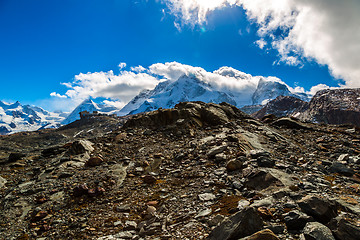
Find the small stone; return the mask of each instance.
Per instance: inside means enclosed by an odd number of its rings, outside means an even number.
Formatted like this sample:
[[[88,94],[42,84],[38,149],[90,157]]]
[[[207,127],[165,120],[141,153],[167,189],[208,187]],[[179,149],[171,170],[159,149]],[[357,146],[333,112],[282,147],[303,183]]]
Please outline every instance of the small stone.
[[[285,226],[280,224],[276,225],[271,225],[266,227],[276,234],[279,234],[284,232],[285,230]]]
[[[153,206],[148,206],[146,211],[147,213],[152,215],[155,214],[156,210],[157,209]]]
[[[48,214],[46,211],[40,211],[34,216],[34,220],[37,221],[42,219],[46,217]]]
[[[126,205],[120,205],[116,206],[116,211],[119,212],[130,212],[130,208],[131,209],[129,204],[124,204]]]
[[[112,224],[115,226],[115,227],[121,225],[123,223],[121,221],[117,221]]]
[[[237,159],[235,159],[228,161],[228,162],[226,166],[226,169],[229,171],[233,171],[240,170],[243,166],[243,165],[242,161],[241,161]]]
[[[151,175],[147,175],[143,177],[143,179],[144,183],[148,184],[152,184],[156,182],[157,179],[153,176]]]
[[[7,182],[8,181],[0,176],[0,188],[4,187]]]
[[[125,224],[124,230],[135,230],[137,226],[137,223],[134,221],[126,221]]]
[[[103,159],[99,157],[91,157],[85,164],[85,166],[93,167],[101,165],[103,161]]]
[[[257,158],[257,163],[259,167],[270,167],[270,168],[275,166],[275,161],[273,159],[266,157],[261,157]]]
[[[268,220],[274,218],[273,214],[271,212],[268,208],[264,207],[259,207],[257,210],[259,214],[263,219]]]
[[[207,153],[208,157],[213,157],[218,154],[224,152],[227,148],[227,146],[223,145],[221,146],[217,146],[209,150],[208,155]]]
[[[79,197],[88,193],[89,190],[86,184],[85,182],[85,184],[81,184],[77,186],[73,189],[73,194],[75,197]]]
[[[150,201],[146,203],[147,205],[152,206],[156,206],[158,203],[158,201]]]
[[[214,194],[210,193],[202,193],[204,194],[199,194],[199,196],[198,196],[201,201],[210,201],[215,199],[216,197]]]
[[[249,206],[250,204],[250,202],[244,199],[243,199],[239,201],[238,204],[237,208],[240,210],[244,209],[244,208]]]
[[[212,213],[212,210],[209,208],[206,209],[201,211],[194,217],[196,218],[200,218],[208,216]]]
[[[218,162],[223,162],[227,160],[227,158],[225,154],[223,153],[218,153],[220,154],[216,154],[215,157],[215,161]]]

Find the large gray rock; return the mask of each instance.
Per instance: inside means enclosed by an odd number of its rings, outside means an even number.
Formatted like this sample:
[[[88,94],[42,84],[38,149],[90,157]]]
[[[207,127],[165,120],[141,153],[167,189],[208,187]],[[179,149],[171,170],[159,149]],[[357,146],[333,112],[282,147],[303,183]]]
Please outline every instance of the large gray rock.
[[[348,167],[344,164],[340,162],[334,162],[331,166],[329,170],[329,171],[333,173],[337,173],[341,174],[345,176],[351,176],[355,173],[354,170]]]
[[[250,176],[247,176],[247,181],[243,184],[248,188],[258,190],[266,189],[267,188],[271,186],[290,186],[294,184],[294,183],[290,175],[286,173],[276,169],[266,168],[261,168],[256,170],[255,170],[248,175]]]
[[[81,154],[88,152],[92,152],[94,150],[93,145],[94,144],[87,140],[79,140],[74,142],[73,142],[68,150],[68,154],[72,155],[76,155]]]
[[[313,221],[313,218],[297,210],[294,210],[284,215],[284,221],[287,227],[287,229],[292,230],[299,230],[303,229],[306,224],[311,221]]]
[[[8,181],[0,176],[0,188],[4,187],[7,182]]]
[[[329,222],[330,220],[338,215],[337,212],[337,207],[335,202],[318,196],[313,195],[309,195],[304,197],[299,201],[298,200],[298,204],[302,210],[304,212],[313,217],[318,221],[325,224]]]
[[[330,222],[329,226],[332,231],[336,237],[337,239],[344,240],[359,240],[360,238],[360,227],[354,223],[339,216],[340,217],[335,218]]]
[[[263,222],[261,217],[259,216],[257,211],[255,208],[249,207],[237,213],[231,217],[225,220],[217,227],[210,233],[209,238],[211,240],[236,240],[240,238],[248,236],[256,232],[261,230],[263,226]]]
[[[335,239],[330,229],[324,225],[318,222],[311,222],[307,223],[303,231],[303,234],[306,240],[335,240]]]

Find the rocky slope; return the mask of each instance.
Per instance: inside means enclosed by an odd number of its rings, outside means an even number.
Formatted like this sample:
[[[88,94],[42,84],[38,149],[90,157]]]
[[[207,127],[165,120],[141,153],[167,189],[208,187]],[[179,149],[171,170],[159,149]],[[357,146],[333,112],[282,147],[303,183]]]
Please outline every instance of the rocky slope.
[[[360,233],[359,221],[360,147],[359,129],[343,126],[321,125],[300,122],[287,118],[273,119],[264,123],[254,119],[228,104],[207,104],[199,102],[177,104],[174,109],[164,109],[134,116],[127,120],[102,116],[81,120],[56,130],[48,129],[31,133],[22,133],[0,137],[0,195],[0,239],[222,239],[359,239]]]

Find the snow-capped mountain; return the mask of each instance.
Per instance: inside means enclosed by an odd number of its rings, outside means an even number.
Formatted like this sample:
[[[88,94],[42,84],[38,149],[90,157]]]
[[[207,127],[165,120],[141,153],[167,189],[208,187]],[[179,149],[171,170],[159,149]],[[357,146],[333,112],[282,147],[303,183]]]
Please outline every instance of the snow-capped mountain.
[[[257,86],[252,92],[247,89],[242,91],[229,89],[220,89],[206,82],[201,80],[196,76],[183,75],[177,81],[167,81],[159,83],[153,90],[147,90],[142,92],[134,98],[117,113],[120,116],[129,114],[133,114],[155,110],[159,108],[173,108],[177,103],[185,101],[198,101],[218,103],[227,102],[240,108],[246,105],[252,105],[265,104],[269,101],[281,95],[288,96],[304,97],[291,92],[287,86],[280,82],[267,80],[260,78]]]
[[[111,106],[108,105],[104,103],[99,104],[95,103],[91,98],[85,100],[79,105],[69,114],[67,118],[62,121],[61,124],[68,124],[77,120],[80,119],[80,112],[86,111],[90,113],[96,111],[100,113],[112,114],[113,113],[120,110],[118,108]]]
[[[5,103],[0,100],[0,135],[13,133],[23,131],[34,131],[39,129],[56,127],[60,126],[60,122],[65,118],[61,113],[55,113],[49,112],[39,107],[27,105],[23,105],[18,101],[12,104]]]

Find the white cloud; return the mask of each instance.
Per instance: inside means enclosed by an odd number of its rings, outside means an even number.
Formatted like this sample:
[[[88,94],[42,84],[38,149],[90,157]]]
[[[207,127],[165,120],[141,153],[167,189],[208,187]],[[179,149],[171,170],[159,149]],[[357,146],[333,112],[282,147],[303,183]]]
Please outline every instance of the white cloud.
[[[121,69],[120,70],[126,67],[128,65],[126,63],[122,62],[117,66]]]
[[[146,71],[146,67],[145,69],[144,67],[140,65],[136,67],[131,67],[131,69],[130,67],[131,71],[138,72],[138,73]]]
[[[316,91],[329,87],[323,84],[318,85],[313,87],[309,92],[305,92],[304,88],[298,86],[293,88],[285,84],[281,79],[274,77],[253,76],[233,68],[225,66],[211,72],[200,67],[196,67],[176,62],[169,62],[165,63],[157,63],[145,68],[140,66],[136,67],[130,67],[131,71],[122,71],[118,74],[114,74],[113,71],[106,72],[82,73],[76,75],[73,82],[63,83],[68,89],[64,95],[54,92],[50,94],[53,98],[54,103],[52,109],[56,109],[57,105],[65,106],[67,111],[71,110],[70,107],[74,107],[89,97],[98,98],[106,98],[103,102],[109,105],[121,108],[144,89],[153,89],[160,81],[177,81],[182,75],[195,76],[200,80],[210,85],[213,89],[227,92],[233,95],[237,102],[241,105],[246,105],[251,104],[252,96],[256,89],[260,79],[266,81],[279,82],[286,85],[292,93],[309,93],[313,95]]]
[[[317,85],[312,87],[308,93],[309,94],[312,96],[316,94],[316,92],[317,92],[324,89],[330,89],[330,87],[324,84],[319,84]]]
[[[255,44],[261,49],[263,49],[267,44],[267,43],[264,39],[260,39],[256,41]]]
[[[64,95],[55,92],[51,93],[51,96],[62,98],[68,97],[73,102],[77,104],[90,97],[96,98],[99,97],[110,99],[114,102],[115,105],[120,106],[125,104],[129,101],[141,91],[145,89],[152,89],[157,85],[159,81],[157,78],[146,73],[129,71],[122,71],[117,75],[111,71],[107,72],[81,73],[76,75],[73,82],[61,83],[68,88],[68,89]]]
[[[58,93],[54,92],[50,93],[51,98],[52,97],[63,98],[67,98],[67,96],[66,95],[62,95]]]
[[[266,38],[271,40],[267,43],[279,52],[279,61],[291,65],[301,65],[304,59],[310,60],[314,60],[320,64],[328,66],[331,74],[335,77],[344,79],[346,87],[360,87],[360,31],[359,27],[360,17],[360,1],[356,0],[346,0],[344,1],[332,0],[222,0],[208,1],[204,0],[165,0],[171,12],[180,19],[181,18],[183,23],[192,25],[206,23],[206,16],[209,12],[227,5],[237,5],[244,8],[249,19],[258,25],[258,33],[260,40]],[[257,42],[260,48],[266,46],[261,42]],[[283,31],[282,35],[275,34],[279,29]]]

